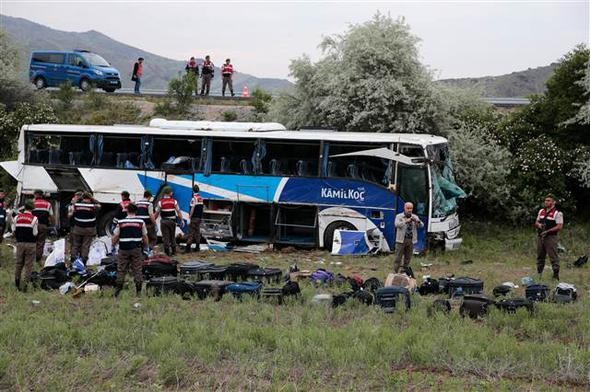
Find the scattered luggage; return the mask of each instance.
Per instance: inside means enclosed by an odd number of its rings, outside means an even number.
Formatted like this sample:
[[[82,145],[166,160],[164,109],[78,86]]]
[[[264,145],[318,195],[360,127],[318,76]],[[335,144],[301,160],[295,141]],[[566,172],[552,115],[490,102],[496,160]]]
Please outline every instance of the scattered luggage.
[[[227,286],[225,290],[230,293],[236,298],[241,299],[243,294],[247,294],[257,298],[260,296],[260,292],[262,288],[262,283],[258,282],[240,282],[238,283],[234,283]]]
[[[498,309],[502,310],[508,313],[516,313],[520,309],[526,309],[530,314],[534,313],[534,302],[528,299],[524,298],[511,298],[509,299],[502,299],[496,302],[495,305]]]
[[[299,284],[297,282],[293,282],[289,281],[281,288],[283,296],[287,297],[290,296],[296,296],[296,297],[300,295],[301,291]]]
[[[311,274],[310,279],[311,282],[317,284],[328,284],[332,282],[334,278],[334,277],[333,273],[321,268]]]
[[[197,261],[191,261],[180,265],[179,268],[179,276],[188,281],[192,281],[193,282],[197,281],[202,280],[200,272],[201,270],[207,268],[215,266],[213,263]]]
[[[199,299],[203,299],[210,295],[216,300],[220,300],[225,292],[227,287],[235,283],[234,282],[223,280],[203,280],[192,284]]]
[[[159,277],[154,277],[148,280],[146,284],[146,289],[152,292],[154,296],[159,296],[163,294],[176,294],[180,295],[184,297],[188,297],[194,295],[195,289],[192,284],[186,282],[179,278],[175,276],[161,276]]]
[[[229,280],[236,282],[242,281],[246,281],[248,277],[248,273],[250,270],[260,268],[260,266],[255,264],[249,263],[233,263],[228,265],[226,271],[226,275]]]
[[[468,294],[478,294],[483,292],[484,285],[483,281],[479,279],[468,277],[461,277],[449,280],[446,285],[446,291],[449,296],[453,297],[458,291],[463,293],[463,295]]]
[[[363,290],[359,290],[357,291],[351,296],[355,299],[366,305],[372,305],[374,301],[374,296],[371,292]]]
[[[411,305],[410,297],[410,293],[408,289],[402,287],[396,286],[389,286],[387,287],[383,287],[376,290],[375,299],[375,303],[381,307],[384,311],[389,313],[394,311],[396,306],[397,301],[401,296],[404,303],[406,311],[410,309]]]
[[[362,277],[358,275],[354,275],[350,277],[349,276],[348,281],[353,291],[357,291],[361,289],[363,287],[364,281]]]
[[[553,297],[552,298],[554,302],[559,303],[569,303],[573,302],[577,300],[577,290],[574,285],[567,283],[559,283],[555,289],[553,293]]]
[[[494,297],[506,296],[508,294],[512,291],[512,287],[505,285],[500,285],[495,287],[494,286],[493,293]]]
[[[149,280],[154,277],[173,276],[177,276],[178,272],[177,262],[173,260],[166,256],[153,256],[143,261],[142,270],[145,280]]]
[[[417,285],[416,280],[405,273],[401,274],[397,273],[390,273],[387,277],[384,285],[385,287],[392,286],[397,286],[406,288],[411,291],[416,289]]]
[[[526,287],[525,292],[525,297],[532,301],[547,301],[549,298],[549,293],[550,291],[547,285],[543,284],[531,284]]]
[[[583,267],[588,261],[588,256],[586,255],[580,257],[573,263],[574,267],[579,268]]]
[[[278,305],[282,305],[284,297],[282,288],[264,288],[261,293],[261,299],[269,301],[276,301]]]
[[[225,280],[227,273],[227,267],[223,266],[217,266],[213,265],[208,267],[204,267],[198,271],[197,276],[197,281],[204,280]]]
[[[372,277],[368,279],[363,283],[362,288],[363,290],[368,291],[374,294],[375,294],[377,290],[383,287],[383,286],[382,282],[378,279],[374,277]]]
[[[493,304],[495,302],[487,297],[483,295],[464,295],[459,311],[461,316],[463,317],[467,316],[473,319],[486,316],[488,312],[489,305]]]
[[[268,283],[280,283],[282,276],[282,271],[278,268],[257,268],[255,269],[250,269],[247,274],[248,274],[248,278],[253,279],[259,281],[265,281]]]
[[[418,293],[423,296],[431,294],[439,294],[440,292],[440,288],[438,280],[428,277],[427,277],[425,281],[418,287]]]
[[[38,274],[38,278],[40,283],[40,287],[45,290],[56,290],[65,283],[70,280],[68,274],[67,269],[64,263],[58,263],[53,266],[44,267]]]
[[[445,299],[437,299],[433,302],[432,306],[432,310],[437,311],[439,311],[445,313],[450,313],[451,311],[451,305],[449,300]]]

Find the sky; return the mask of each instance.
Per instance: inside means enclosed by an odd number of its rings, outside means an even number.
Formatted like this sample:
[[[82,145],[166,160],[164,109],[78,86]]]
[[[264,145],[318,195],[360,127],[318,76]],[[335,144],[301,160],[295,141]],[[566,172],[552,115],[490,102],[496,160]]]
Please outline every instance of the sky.
[[[366,22],[377,12],[405,18],[415,35],[421,39],[420,48],[421,61],[434,71],[436,78],[476,77],[503,74],[549,64],[557,60],[579,43],[588,43],[590,39],[590,0],[570,1],[384,1],[377,2],[325,1],[189,1],[86,1],[0,0],[0,14],[25,18],[58,30],[82,32],[96,30],[124,43],[173,59],[184,60],[192,56],[210,55],[216,65],[230,56],[236,70],[262,77],[288,78],[290,60],[307,53],[314,61],[322,57],[318,46],[323,37],[343,33],[352,25]]]

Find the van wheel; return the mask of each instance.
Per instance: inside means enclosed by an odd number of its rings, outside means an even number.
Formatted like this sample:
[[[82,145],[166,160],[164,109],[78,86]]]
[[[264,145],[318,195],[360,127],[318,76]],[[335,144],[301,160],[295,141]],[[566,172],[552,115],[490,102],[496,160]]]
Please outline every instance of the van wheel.
[[[42,77],[37,77],[34,81],[34,83],[37,89],[42,89],[46,88],[47,85],[45,79]]]
[[[333,242],[334,234],[335,230],[356,230],[356,227],[350,223],[345,221],[337,221],[330,224],[326,229],[324,233],[324,248],[329,251],[331,251]]]
[[[92,88],[92,84],[89,80],[84,78],[80,82],[80,86],[79,86],[82,91],[88,91]]]
[[[116,215],[116,210],[113,210],[106,213],[100,218],[98,228],[98,232],[99,236],[105,236],[112,237],[114,228],[113,224],[113,220]]]
[[[113,88],[104,88],[103,90],[108,93],[112,93],[117,89]]]

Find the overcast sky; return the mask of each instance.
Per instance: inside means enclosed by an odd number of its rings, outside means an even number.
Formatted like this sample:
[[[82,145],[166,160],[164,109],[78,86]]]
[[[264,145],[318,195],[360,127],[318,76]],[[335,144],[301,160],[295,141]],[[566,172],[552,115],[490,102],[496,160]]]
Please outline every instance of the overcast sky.
[[[497,75],[548,64],[556,60],[579,43],[588,43],[590,31],[590,0],[574,1],[532,1],[491,2],[473,1],[351,2],[291,1],[287,2],[195,1],[54,1],[0,0],[0,13],[24,18],[61,30],[81,32],[94,29],[124,43],[164,56],[176,59],[186,59],[192,55],[201,57],[210,53],[215,64],[221,64],[226,57],[231,57],[235,67],[240,71],[263,77],[287,77],[290,60],[305,53],[317,60],[321,54],[317,47],[323,36],[341,33],[350,25],[367,21],[378,11],[405,17],[415,35],[421,38],[420,51],[423,62],[436,71],[437,78]]]

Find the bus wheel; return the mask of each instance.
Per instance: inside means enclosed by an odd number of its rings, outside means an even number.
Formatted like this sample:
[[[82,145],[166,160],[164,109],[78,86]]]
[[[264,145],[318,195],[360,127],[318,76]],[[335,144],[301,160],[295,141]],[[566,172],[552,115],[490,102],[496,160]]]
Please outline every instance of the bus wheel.
[[[37,77],[34,82],[35,85],[37,89],[44,89],[46,86],[46,82],[44,78],[42,77]]]
[[[104,214],[99,220],[98,228],[98,232],[99,236],[105,236],[112,237],[114,228],[113,221],[116,214],[116,210],[112,210]]]
[[[324,248],[329,251],[331,251],[333,242],[334,234],[335,230],[356,230],[356,227],[350,223],[345,221],[336,221],[328,225],[324,233]]]

